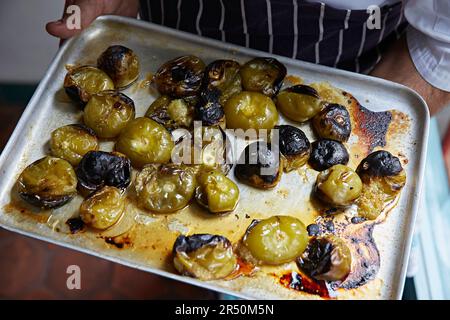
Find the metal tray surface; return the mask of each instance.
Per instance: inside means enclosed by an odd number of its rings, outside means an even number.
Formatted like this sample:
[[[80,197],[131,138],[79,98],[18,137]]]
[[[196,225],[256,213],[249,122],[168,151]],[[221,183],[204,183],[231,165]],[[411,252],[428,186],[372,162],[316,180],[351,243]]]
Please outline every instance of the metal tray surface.
[[[57,215],[64,216],[70,211],[76,211],[81,200],[78,196],[71,204],[54,211],[50,216],[37,213],[27,214],[13,214],[7,209],[14,196],[13,187],[18,176],[25,166],[48,152],[48,142],[51,131],[63,125],[82,121],[82,113],[66,96],[62,87],[67,64],[95,64],[97,56],[107,47],[113,44],[121,44],[133,49],[141,59],[141,74],[138,82],[123,92],[135,100],[137,116],[142,116],[157,94],[144,85],[149,72],[154,72],[165,61],[184,54],[194,54],[209,62],[213,60],[229,58],[242,62],[256,56],[267,56],[267,53],[257,51],[204,38],[137,20],[112,16],[102,16],[78,36],[66,42],[57,54],[27,107],[0,158],[0,225],[6,229],[93,255],[132,267],[191,284],[245,298],[303,299],[318,297],[285,288],[266,274],[254,277],[242,277],[229,281],[202,281],[178,275],[168,265],[162,252],[169,252],[171,248],[165,238],[155,237],[152,231],[137,235],[147,244],[152,243],[155,250],[147,247],[118,249],[95,236],[89,234],[75,235],[65,232]],[[381,79],[316,65],[283,57],[274,56],[286,65],[289,75],[301,77],[308,83],[325,81],[350,93],[363,105],[373,111],[396,110],[407,116],[410,124],[402,129],[400,138],[388,141],[385,150],[402,154],[408,179],[398,203],[385,221],[375,227],[374,236],[381,258],[381,266],[376,278],[360,288],[340,294],[338,298],[347,299],[356,298],[397,299],[401,298],[415,218],[417,212],[424,168],[429,121],[428,109],[423,99],[416,93],[407,87]],[[163,228],[160,222],[164,220],[164,231],[160,235],[168,235],[173,240],[177,233],[199,231],[221,234],[225,232],[232,242],[236,242],[251,220],[245,220],[245,214],[249,213],[253,217],[263,217],[275,214],[290,214],[302,217],[302,190],[289,193],[299,176],[295,173],[284,176],[277,190],[266,193],[240,185],[241,193],[241,202],[238,208],[239,217],[209,218],[188,209],[178,214],[161,217],[141,213],[137,215],[140,224]],[[107,150],[112,148],[112,142],[103,142],[101,148]],[[304,179],[311,180],[316,177],[307,173]],[[301,127],[311,136],[311,129]]]

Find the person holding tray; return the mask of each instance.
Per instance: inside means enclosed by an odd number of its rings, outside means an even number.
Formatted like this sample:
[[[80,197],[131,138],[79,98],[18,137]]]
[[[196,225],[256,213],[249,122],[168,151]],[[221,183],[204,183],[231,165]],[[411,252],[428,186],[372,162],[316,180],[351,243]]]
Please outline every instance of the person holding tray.
[[[81,28],[72,30],[67,27],[67,12],[60,20],[48,23],[46,27],[48,33],[63,40],[78,33],[100,15],[115,15],[140,18],[157,24],[243,46],[314,63],[371,75],[403,84],[417,91],[426,101],[432,115],[450,103],[450,0],[434,0],[430,1],[408,0],[401,1],[391,0],[322,0],[322,2],[298,0],[150,0],[143,1],[99,0],[66,0],[65,6],[78,5],[81,12]]]

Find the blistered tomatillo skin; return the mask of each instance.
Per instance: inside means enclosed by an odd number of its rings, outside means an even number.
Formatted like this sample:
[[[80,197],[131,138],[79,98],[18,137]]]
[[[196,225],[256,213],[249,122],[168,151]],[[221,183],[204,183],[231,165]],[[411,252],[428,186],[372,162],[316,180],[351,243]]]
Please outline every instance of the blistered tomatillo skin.
[[[349,160],[349,154],[347,150],[344,145],[340,142],[328,139],[324,139],[313,142],[311,146],[311,152],[309,160],[309,163],[314,170],[321,171],[325,170],[337,164],[341,164],[346,165]]]
[[[220,171],[226,175],[230,170],[233,164],[227,163],[227,152],[231,152],[233,151],[227,148],[227,137],[224,130],[219,127],[215,126],[208,127],[202,127],[203,139],[200,153],[201,155],[201,164],[203,169],[207,170],[211,169],[215,169]]]
[[[120,218],[124,212],[126,205],[125,198],[120,189],[114,187],[106,186],[91,195],[83,201],[80,207],[80,216],[84,223],[96,229],[103,230],[107,229],[115,224]]]
[[[358,215],[370,220],[376,219],[384,210],[388,205],[392,204],[399,195],[401,190],[406,183],[406,173],[401,164],[400,160],[387,151],[381,150],[372,153],[362,160],[356,171],[361,178],[363,184],[361,195],[357,202],[358,208]]]
[[[131,181],[131,164],[129,159],[122,154],[115,152],[90,151],[83,157],[76,170],[76,172],[78,179],[78,188],[82,193],[87,194],[106,186],[112,186],[122,190],[127,188]]]
[[[334,281],[344,281],[350,272],[351,270],[352,258],[350,250],[343,240],[334,236],[328,236],[311,239],[305,251],[297,260],[298,267],[309,276],[317,280]]]
[[[115,146],[116,150],[126,155],[135,167],[141,167],[147,164],[158,163],[167,163],[171,158],[171,153],[174,146],[171,135],[164,127],[149,118],[141,117],[130,121],[120,134]]]
[[[84,105],[88,102],[92,95],[107,90],[114,90],[114,84],[110,77],[106,73],[99,69],[91,66],[83,66],[69,71],[66,75],[64,81],[64,87],[65,91],[70,98],[84,107]]]
[[[173,246],[174,266],[180,274],[189,276],[203,280],[212,280],[225,278],[237,269],[237,258],[233,251],[232,245],[228,239],[222,236],[206,234],[196,234],[189,236],[179,235]]]
[[[182,209],[190,202],[194,195],[196,184],[195,174],[188,167],[172,164],[167,164],[165,165],[148,165],[143,168],[136,178],[135,184],[137,196],[137,201],[139,206],[154,213],[172,213]]]
[[[343,142],[347,141],[350,136],[351,132],[351,124],[350,115],[348,111],[344,106],[337,104],[327,104],[319,113],[315,115],[312,121],[313,126],[316,133],[320,137],[326,139],[330,139],[338,141]]]
[[[240,73],[244,90],[249,91],[259,92],[269,97],[276,95],[280,89],[287,72],[286,67],[276,59],[272,58],[255,58],[245,63],[241,68]]]
[[[215,89],[211,91],[207,90],[202,91],[198,96],[198,100],[195,106],[195,120],[200,121],[203,126],[219,126],[225,129],[225,114],[224,109],[220,101],[220,92]]]
[[[240,65],[238,62],[231,60],[215,60],[208,65],[205,70],[201,90],[203,92],[216,92],[218,97],[219,104],[223,106],[228,99],[233,95],[242,91],[240,69]]]
[[[259,142],[255,142],[247,146],[242,153],[237,164],[235,166],[234,172],[236,177],[242,182],[254,187],[262,189],[267,189],[275,187],[281,179],[283,165],[279,155],[271,150],[271,145],[261,141]]]
[[[241,66],[236,61],[230,60],[215,60],[206,67],[203,78],[202,84],[195,109],[195,119],[201,121],[203,126],[219,126],[225,129],[225,117],[224,106],[231,96],[238,93],[242,90],[241,81],[241,77],[239,71]]]
[[[139,59],[135,53],[130,49],[120,45],[114,45],[107,48],[99,57],[97,61],[98,68],[104,71],[112,80],[116,88],[124,88],[132,84],[139,76]]]
[[[315,193],[318,198],[327,203],[336,206],[347,206],[351,204],[360,196],[362,188],[362,183],[357,173],[350,168],[344,165],[339,164],[319,173],[317,178],[315,188]]]
[[[276,265],[292,261],[304,251],[308,243],[308,234],[306,228],[302,222],[296,218],[288,216],[274,216],[263,220],[254,220],[247,230],[242,241],[243,246],[248,250],[251,255],[258,263],[265,264]]]
[[[268,97],[260,93],[256,92],[243,91],[234,95],[227,101],[224,108],[227,124],[227,128],[238,129],[253,129],[257,130],[262,129],[271,129],[278,123],[278,112],[272,100]]]
[[[207,170],[199,173],[197,177],[198,185],[196,189],[195,197],[198,203],[208,209],[212,213],[226,213],[234,210],[239,200],[239,190],[237,185],[230,179],[223,174],[223,173],[216,170]]]
[[[363,180],[368,179],[372,177],[384,177],[395,176],[401,173],[403,170],[400,160],[387,151],[381,150],[380,151],[376,151],[370,154],[364,159],[362,160],[357,169],[358,174],[360,175]]]
[[[187,102],[183,99],[171,99],[170,97],[163,95],[156,99],[150,106],[147,111],[145,115],[146,117],[151,119],[164,126],[168,131],[174,130],[178,128],[189,128],[192,126],[194,114],[194,107]]]
[[[154,82],[160,94],[169,96],[175,98],[179,98],[191,96],[195,96],[199,92],[205,67],[204,63],[200,58],[193,56],[181,56],[164,63],[158,70],[154,76]]]
[[[323,105],[318,93],[314,88],[304,85],[297,85],[292,87],[285,89],[278,94],[276,98],[276,104],[281,113],[291,120],[299,122],[304,122],[310,119],[320,112]]]
[[[84,122],[87,126],[94,130],[98,137],[103,138],[113,138],[119,135],[128,123],[135,118],[135,108],[133,100],[124,94],[116,91],[105,91],[93,95],[85,107],[83,116]]]
[[[65,160],[55,157],[47,156],[34,162],[24,169],[18,179],[18,192],[22,199],[35,206],[42,208],[55,208],[63,205],[72,199],[76,193],[77,179],[75,172],[70,163]]]
[[[199,133],[193,132],[194,139],[190,138],[193,136],[183,135],[178,139],[173,153],[177,157],[172,159],[173,162],[188,165],[197,173],[200,171],[217,170],[226,175],[228,174],[232,167],[232,162],[226,160],[232,158],[232,152],[231,148],[227,148],[227,137],[225,133],[220,127],[214,126],[203,126],[201,129],[201,138]],[[195,138],[202,143],[194,143]],[[184,153],[189,151],[189,154]]]
[[[311,147],[310,143],[308,139],[302,130],[293,126],[289,125],[281,125],[279,126],[275,126],[275,129],[278,129],[279,147],[280,152],[283,156],[285,160],[284,162],[284,170],[287,172],[297,169],[304,165],[308,160],[310,155]]]
[[[78,165],[84,155],[88,152],[98,150],[98,140],[94,131],[84,125],[76,124],[71,124],[58,128],[51,133],[50,146],[52,155],[66,160],[74,166]]]

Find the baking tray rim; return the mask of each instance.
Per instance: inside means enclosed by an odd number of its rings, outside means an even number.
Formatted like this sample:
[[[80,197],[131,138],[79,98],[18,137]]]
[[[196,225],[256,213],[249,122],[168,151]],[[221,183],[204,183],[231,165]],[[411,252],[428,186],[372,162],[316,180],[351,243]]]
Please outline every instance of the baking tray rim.
[[[413,202],[409,216],[409,222],[405,224],[404,249],[397,284],[392,286],[393,295],[397,300],[401,299],[406,276],[409,255],[413,238],[414,227],[422,194],[424,171],[426,163],[426,156],[430,117],[429,110],[425,101],[417,92],[406,86],[388,80],[348,71],[315,64],[282,56],[223,42],[167,27],[136,19],[111,15],[97,17],[86,30],[90,30],[98,24],[112,22],[126,24],[132,27],[137,27],[161,33],[184,40],[190,40],[196,42],[201,42],[216,48],[252,56],[264,56],[271,55],[282,62],[286,62],[300,68],[314,69],[318,72],[325,71],[332,74],[351,77],[354,79],[369,80],[375,83],[383,84],[406,91],[420,102],[421,110],[416,110],[424,114],[424,131],[422,135],[422,139],[418,141],[421,151],[418,155],[418,169],[413,197]],[[0,221],[0,227],[27,236],[48,242],[105,259],[110,261],[193,285],[228,294],[245,299],[256,299],[251,296],[219,286],[152,267],[147,267],[137,264],[90,249],[45,237],[35,233],[6,225]],[[61,61],[64,54],[75,42],[79,40],[80,36],[75,36],[65,42],[57,52],[24,111],[0,156],[0,171],[6,161],[12,154],[14,146],[29,122],[33,110],[38,107],[38,102],[45,89],[48,82]],[[0,180],[0,187],[4,184]]]

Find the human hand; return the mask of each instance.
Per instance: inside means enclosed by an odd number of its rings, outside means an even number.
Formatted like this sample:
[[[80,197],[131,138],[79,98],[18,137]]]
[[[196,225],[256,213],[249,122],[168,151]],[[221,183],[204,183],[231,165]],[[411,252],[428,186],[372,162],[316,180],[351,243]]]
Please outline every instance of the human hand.
[[[83,29],[90,25],[91,22],[101,15],[115,15],[131,17],[136,17],[139,9],[139,0],[129,0],[125,1],[121,0],[66,0],[65,3],[63,17],[59,20],[47,23],[46,29],[49,34],[59,38],[62,40],[67,39],[78,33]],[[66,13],[66,8],[71,5],[79,5],[81,12],[81,30],[72,30],[68,29],[66,23],[68,15]]]
[[[450,104],[450,93],[434,87],[424,80],[416,69],[410,56],[406,41],[406,37],[402,37],[393,45],[385,55],[382,60],[371,73],[371,75],[393,81],[407,86],[419,93],[426,101],[432,116],[444,107]]]

